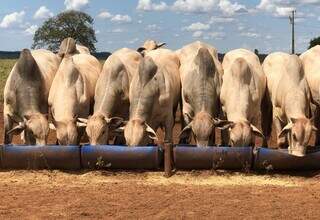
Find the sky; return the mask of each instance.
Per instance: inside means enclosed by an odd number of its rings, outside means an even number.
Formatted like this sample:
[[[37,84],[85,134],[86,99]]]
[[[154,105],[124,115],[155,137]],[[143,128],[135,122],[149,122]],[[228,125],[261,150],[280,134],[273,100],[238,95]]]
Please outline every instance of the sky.
[[[302,52],[306,50],[311,39],[320,35],[320,0],[27,0],[1,0],[0,15],[0,50],[13,51],[31,47],[34,32],[47,19],[69,9],[80,10],[89,14],[94,18],[94,27],[98,41],[96,47],[98,51],[114,51],[122,47],[137,48],[147,39],[153,39],[159,42],[166,42],[168,48],[178,49],[187,44],[197,40],[209,43],[215,47],[219,52],[224,53],[237,48],[258,49],[260,53],[268,53],[276,51],[289,52],[291,47],[291,28],[288,16],[292,10],[296,9],[296,52]]]

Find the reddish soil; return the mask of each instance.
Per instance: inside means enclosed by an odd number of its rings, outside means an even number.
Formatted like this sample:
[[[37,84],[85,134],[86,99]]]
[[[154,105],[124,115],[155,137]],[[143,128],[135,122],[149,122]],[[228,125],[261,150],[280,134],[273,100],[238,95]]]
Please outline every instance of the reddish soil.
[[[229,219],[318,219],[320,214],[319,204],[320,200],[320,187],[319,183],[320,177],[317,173],[296,173],[289,175],[275,175],[247,174],[223,172],[215,173],[207,171],[178,172],[170,178],[164,178],[162,172],[142,172],[138,173],[128,172],[87,171],[79,172],[43,171],[0,171],[0,219],[115,219]],[[178,123],[173,134],[176,142],[180,127]],[[49,143],[55,143],[55,133],[50,133]],[[20,138],[15,136],[14,143],[20,143]],[[0,126],[1,141],[3,136],[3,127]],[[0,112],[0,120],[2,126],[2,112]],[[274,146],[274,137],[270,143]]]

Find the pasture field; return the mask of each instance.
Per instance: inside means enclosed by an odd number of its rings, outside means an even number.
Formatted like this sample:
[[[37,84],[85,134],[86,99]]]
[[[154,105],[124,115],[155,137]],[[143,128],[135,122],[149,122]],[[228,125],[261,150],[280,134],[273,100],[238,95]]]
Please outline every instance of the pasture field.
[[[13,66],[16,61],[16,59],[0,59],[0,94],[0,100],[2,104],[3,102],[3,92],[6,80]]]
[[[83,171],[73,172],[51,171],[14,171],[0,170],[0,219],[120,219],[271,219],[319,219],[320,213],[320,172],[290,173],[279,174],[265,173],[245,173],[218,171],[197,171],[185,172],[179,171],[170,178],[164,178],[162,172],[137,172]],[[1,89],[0,120],[0,142],[3,143],[3,89],[7,76],[16,60],[0,60]],[[174,131],[175,142],[180,130],[180,125],[177,121]],[[50,132],[49,143],[55,143],[55,133]],[[14,143],[21,143],[19,137],[15,136]],[[270,144],[275,145],[274,134]]]

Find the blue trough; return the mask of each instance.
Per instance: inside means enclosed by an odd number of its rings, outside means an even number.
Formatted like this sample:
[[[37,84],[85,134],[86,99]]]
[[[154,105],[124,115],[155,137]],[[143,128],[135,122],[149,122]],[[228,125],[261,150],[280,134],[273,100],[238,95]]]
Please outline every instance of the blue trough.
[[[252,165],[253,158],[252,151],[252,147],[233,147],[235,148],[227,147],[198,147],[191,145],[177,145],[173,150],[174,165],[176,169],[188,170],[197,169],[224,169],[233,170],[250,169]]]
[[[40,146],[12,145],[5,145],[0,147],[0,162],[1,168],[6,169],[49,169],[72,170],[76,170],[80,169],[80,146],[58,146],[54,145]]]
[[[92,169],[98,168],[103,169],[133,169],[152,170],[156,170],[160,168],[162,164],[163,160],[163,154],[162,149],[156,146],[144,146],[132,147],[112,145],[102,145],[98,146],[84,145],[81,148],[81,164],[83,168]]]
[[[254,170],[269,170],[288,171],[311,170],[320,170],[320,148],[313,147],[307,151],[306,156],[300,157],[295,156],[288,154],[288,149],[278,149],[258,148],[254,149]]]

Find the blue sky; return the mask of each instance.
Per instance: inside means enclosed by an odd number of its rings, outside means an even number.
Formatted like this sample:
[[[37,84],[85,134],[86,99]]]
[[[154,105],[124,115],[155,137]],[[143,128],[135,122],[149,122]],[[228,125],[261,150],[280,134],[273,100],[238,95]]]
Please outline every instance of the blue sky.
[[[98,42],[96,46],[98,51],[113,51],[122,47],[137,48],[147,39],[154,39],[161,42],[166,42],[169,48],[177,49],[190,42],[200,40],[211,44],[217,48],[219,52],[225,52],[237,48],[257,49],[261,52],[283,51],[290,52],[291,32],[288,16],[292,9],[297,9],[296,32],[296,51],[301,52],[307,49],[309,39],[320,35],[320,0],[197,0],[60,0],[1,0],[0,15],[0,50],[18,50],[31,47],[33,34],[37,27],[41,26],[44,20],[61,12],[68,9],[74,9],[83,11],[91,15],[95,21],[94,25]]]

